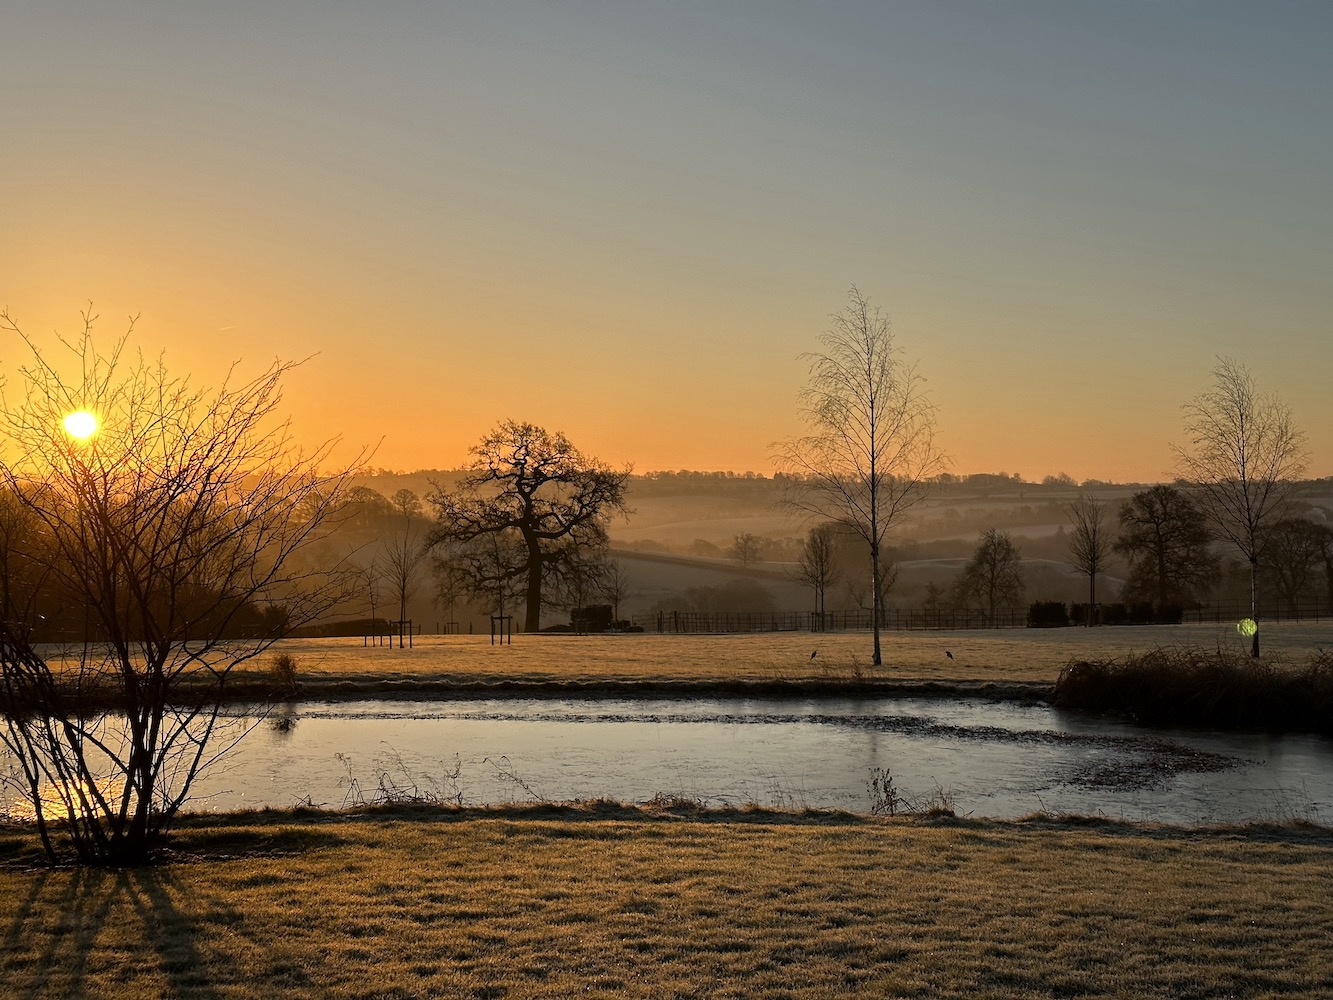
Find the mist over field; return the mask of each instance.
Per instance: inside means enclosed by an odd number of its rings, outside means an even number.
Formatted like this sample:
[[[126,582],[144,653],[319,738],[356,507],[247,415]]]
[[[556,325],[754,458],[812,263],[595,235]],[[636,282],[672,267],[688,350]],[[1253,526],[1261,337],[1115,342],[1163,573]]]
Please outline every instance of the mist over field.
[[[782,509],[783,478],[749,473],[656,472],[631,476],[628,493],[630,514],[609,524],[611,555],[625,569],[631,587],[621,610],[622,617],[648,619],[662,609],[732,612],[808,612],[812,607],[811,589],[796,578],[799,547],[813,520]],[[1009,533],[1020,551],[1027,601],[1086,602],[1088,577],[1068,562],[1069,522],[1064,506],[1083,493],[1105,503],[1113,522],[1116,509],[1144,484],[1078,483],[1055,475],[1038,484],[1001,474],[949,477],[960,481],[938,484],[889,537],[890,553],[897,576],[886,597],[889,608],[919,609],[927,599],[928,584],[947,590],[974,551],[981,532],[994,527]],[[362,478],[361,483],[386,496],[404,488],[424,496],[435,484],[450,485],[463,473],[425,470],[408,473],[380,472]],[[1308,494],[1309,516],[1317,522],[1333,524],[1333,485],[1325,480]],[[1117,601],[1127,567],[1118,556],[1098,582],[1099,600]],[[429,630],[441,615],[422,586],[411,607],[413,617]],[[850,591],[844,577],[829,595],[829,609],[853,611],[866,596]],[[743,566],[732,553],[738,536],[756,536],[762,551],[759,560]],[[542,618],[548,624],[567,620],[567,616],[553,609]]]

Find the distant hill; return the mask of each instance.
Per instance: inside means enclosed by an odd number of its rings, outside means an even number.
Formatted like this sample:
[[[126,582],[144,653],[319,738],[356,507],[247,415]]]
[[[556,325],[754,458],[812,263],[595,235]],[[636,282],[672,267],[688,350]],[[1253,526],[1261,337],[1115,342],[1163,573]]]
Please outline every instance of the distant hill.
[[[729,611],[757,603],[751,610],[807,611],[812,600],[808,588],[797,582],[795,554],[812,520],[780,506],[791,481],[784,476],[680,471],[631,475],[628,496],[631,513],[610,526],[612,549],[629,576],[631,594],[621,611],[624,616],[648,614],[659,608],[710,606]],[[973,552],[981,531],[995,527],[1010,533],[1022,554],[1028,600],[1086,601],[1087,579],[1066,562],[1068,521],[1063,506],[1083,492],[1105,502],[1112,513],[1144,484],[1075,483],[1068,481],[1029,483],[1001,474],[953,476],[933,485],[927,496],[890,535],[890,556],[899,571],[888,602],[899,607],[920,607],[928,584],[946,588]],[[379,472],[357,481],[388,497],[404,487],[423,497],[437,484],[449,488],[466,474],[458,470],[419,470],[411,473]],[[753,534],[771,543],[772,558],[745,568],[725,555],[740,534]],[[1333,479],[1310,484],[1313,515],[1333,521]],[[1107,575],[1099,579],[1099,597],[1109,602],[1119,593],[1124,566],[1114,561]],[[853,608],[858,597],[843,582],[830,597],[830,607]],[[429,585],[418,587],[417,604],[428,601]],[[439,616],[423,607],[416,614],[425,622]]]

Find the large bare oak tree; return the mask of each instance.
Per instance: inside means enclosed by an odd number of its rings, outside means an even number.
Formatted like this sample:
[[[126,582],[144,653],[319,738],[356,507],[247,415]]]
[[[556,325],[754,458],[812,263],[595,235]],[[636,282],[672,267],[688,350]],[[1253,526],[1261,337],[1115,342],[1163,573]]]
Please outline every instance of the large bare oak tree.
[[[503,594],[507,585],[520,583],[525,597],[525,631],[539,630],[544,585],[555,580],[591,551],[605,548],[607,524],[614,513],[627,511],[626,488],[630,470],[618,471],[580,452],[562,433],[552,433],[530,423],[505,421],[473,448],[467,476],[456,490],[437,487],[426,497],[434,509],[437,522],[428,539],[433,546],[453,546],[455,564],[475,569],[474,592],[481,597],[492,591]]]

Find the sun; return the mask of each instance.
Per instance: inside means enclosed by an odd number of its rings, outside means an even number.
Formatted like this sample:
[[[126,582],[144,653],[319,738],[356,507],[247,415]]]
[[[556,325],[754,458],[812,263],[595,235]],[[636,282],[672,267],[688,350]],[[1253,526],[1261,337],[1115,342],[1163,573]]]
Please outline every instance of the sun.
[[[80,441],[86,441],[98,430],[99,424],[97,417],[93,414],[85,410],[81,410],[68,414],[63,421],[63,426],[67,434]]]

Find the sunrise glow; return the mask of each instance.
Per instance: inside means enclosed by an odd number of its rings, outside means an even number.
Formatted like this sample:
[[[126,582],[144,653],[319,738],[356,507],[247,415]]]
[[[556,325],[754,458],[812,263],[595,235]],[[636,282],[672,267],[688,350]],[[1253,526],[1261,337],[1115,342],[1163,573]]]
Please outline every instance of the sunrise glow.
[[[81,410],[68,414],[63,421],[63,426],[66,433],[73,438],[80,441],[86,441],[95,434],[99,426],[99,421],[95,415],[85,410]]]

